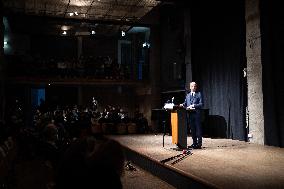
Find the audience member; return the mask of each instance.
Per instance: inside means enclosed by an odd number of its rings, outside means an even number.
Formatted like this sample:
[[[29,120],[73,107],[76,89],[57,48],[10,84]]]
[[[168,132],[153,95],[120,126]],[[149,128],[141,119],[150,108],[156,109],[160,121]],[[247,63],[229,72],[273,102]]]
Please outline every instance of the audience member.
[[[120,178],[122,174],[123,170],[124,161],[124,157],[121,145],[117,142],[112,140],[104,139],[98,139],[90,136],[79,140],[73,143],[64,155],[61,162],[58,176],[57,181],[57,188],[114,188],[118,189],[123,187]]]

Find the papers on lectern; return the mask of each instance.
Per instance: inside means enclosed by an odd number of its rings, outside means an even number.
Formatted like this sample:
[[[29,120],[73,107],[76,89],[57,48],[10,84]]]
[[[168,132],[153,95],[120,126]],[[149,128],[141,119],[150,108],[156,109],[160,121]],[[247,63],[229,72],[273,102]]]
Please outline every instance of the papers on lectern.
[[[167,109],[168,109],[172,110],[174,107],[174,103],[165,103],[164,107],[162,108]]]

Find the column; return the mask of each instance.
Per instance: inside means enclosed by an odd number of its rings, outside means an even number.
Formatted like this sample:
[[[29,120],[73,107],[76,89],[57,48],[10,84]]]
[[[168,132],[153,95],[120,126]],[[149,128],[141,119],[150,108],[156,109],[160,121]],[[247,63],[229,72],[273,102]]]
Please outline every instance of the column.
[[[0,30],[0,42],[1,46],[0,51],[0,121],[3,120],[4,116],[5,105],[5,101],[4,78],[4,31],[3,14],[3,8],[2,1],[0,1],[0,17],[1,21]]]
[[[78,101],[78,105],[82,105],[83,103],[83,98],[82,91],[82,87],[80,84],[77,88],[78,92],[77,93],[78,97],[77,95],[78,99],[77,98]]]
[[[82,43],[83,39],[82,41],[82,36],[78,36],[77,39],[77,54],[78,60],[82,54]]]
[[[152,26],[151,29],[150,40],[149,58],[149,77],[151,82],[150,84],[151,92],[151,96],[149,104],[149,111],[147,119],[149,120],[149,125],[151,125],[153,130],[157,130],[159,126],[154,124],[158,124],[152,121],[151,120],[151,110],[155,108],[161,108],[160,105],[161,97],[160,92],[161,94],[161,72],[160,65],[161,67],[160,50],[160,37],[159,26]]]
[[[247,68],[248,95],[248,106],[249,116],[248,121],[249,125],[249,141],[255,143],[264,144],[264,124],[263,103],[262,80],[262,73],[261,50],[261,43],[260,20],[260,15],[259,0],[245,0],[245,8],[246,30],[246,46]]]

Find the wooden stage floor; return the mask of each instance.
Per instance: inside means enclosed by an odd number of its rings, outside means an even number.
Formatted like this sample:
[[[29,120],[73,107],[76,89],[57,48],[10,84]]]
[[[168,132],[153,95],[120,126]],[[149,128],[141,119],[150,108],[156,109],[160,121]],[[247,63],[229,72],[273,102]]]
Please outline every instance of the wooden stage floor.
[[[175,164],[171,164],[174,160],[167,162],[163,165],[173,170],[183,174],[193,179],[211,186],[218,188],[238,189],[239,188],[253,188],[257,189],[266,188],[284,188],[284,148],[273,147],[254,144],[248,142],[226,139],[219,139],[203,138],[203,145],[202,149],[191,150],[192,154]],[[173,150],[176,146],[171,143],[171,136],[165,136],[165,147],[162,146],[162,142],[163,136],[160,134],[156,135],[152,134],[146,135],[110,135],[107,137],[117,141],[125,147],[137,153],[147,157],[151,160],[161,165],[160,161],[172,157],[181,153],[180,151]],[[188,144],[191,144],[191,138],[187,137]]]

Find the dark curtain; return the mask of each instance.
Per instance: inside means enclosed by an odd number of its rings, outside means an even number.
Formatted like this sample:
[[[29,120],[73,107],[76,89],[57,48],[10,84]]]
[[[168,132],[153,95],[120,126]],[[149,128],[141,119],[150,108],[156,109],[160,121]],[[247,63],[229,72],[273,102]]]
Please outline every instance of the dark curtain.
[[[283,109],[284,105],[284,85],[282,81],[283,80],[284,66],[284,17],[283,6],[281,5],[281,1],[266,1],[262,0],[260,5],[261,15],[262,52],[263,80],[263,88],[264,110],[264,120],[265,140],[265,144],[270,145],[284,147],[284,113]]]
[[[218,132],[224,133],[224,137],[242,140],[246,140],[245,108],[247,103],[246,100],[246,83],[242,72],[245,62],[245,25],[244,2],[240,1],[225,2],[207,1],[207,3],[193,3],[192,8],[192,56],[193,80],[197,81],[204,96],[205,108],[209,108],[209,118],[208,127],[212,127],[213,131],[220,130]]]

